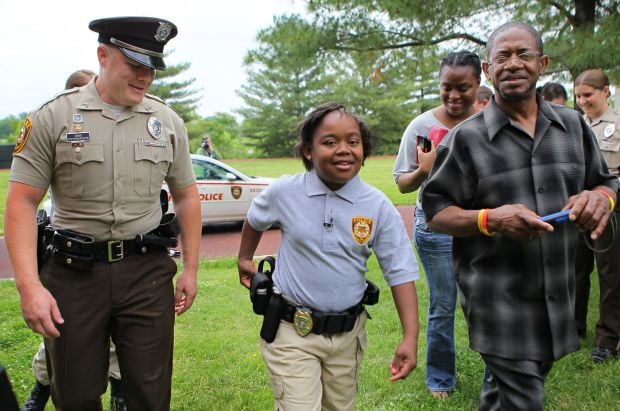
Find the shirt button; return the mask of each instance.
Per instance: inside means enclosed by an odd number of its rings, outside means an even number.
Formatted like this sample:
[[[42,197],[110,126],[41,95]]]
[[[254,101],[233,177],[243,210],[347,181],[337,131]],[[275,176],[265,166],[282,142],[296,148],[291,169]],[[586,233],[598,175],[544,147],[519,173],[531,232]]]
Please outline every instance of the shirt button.
[[[547,267],[551,267],[552,265],[552,261],[547,260],[545,263],[545,264]]]
[[[555,297],[553,296],[548,296],[548,301],[553,302],[555,301]]]
[[[545,190],[541,187],[538,188],[538,193],[541,193]]]

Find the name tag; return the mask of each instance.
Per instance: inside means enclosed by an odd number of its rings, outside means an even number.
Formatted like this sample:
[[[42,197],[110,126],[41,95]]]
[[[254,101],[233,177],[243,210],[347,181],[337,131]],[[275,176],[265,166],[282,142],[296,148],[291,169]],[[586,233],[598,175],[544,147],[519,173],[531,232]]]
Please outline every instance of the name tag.
[[[153,147],[166,148],[167,146],[167,144],[162,142],[157,142],[145,141],[144,140],[143,145],[149,147]]]
[[[70,132],[66,133],[66,138],[67,142],[80,142],[89,141],[90,139],[90,132]]]

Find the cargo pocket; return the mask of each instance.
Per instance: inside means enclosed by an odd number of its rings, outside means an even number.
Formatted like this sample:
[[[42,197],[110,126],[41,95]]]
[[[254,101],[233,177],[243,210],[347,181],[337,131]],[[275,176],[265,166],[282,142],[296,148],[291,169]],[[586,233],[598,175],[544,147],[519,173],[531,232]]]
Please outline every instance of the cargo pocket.
[[[143,142],[139,141],[135,143],[135,159],[134,182],[134,188],[137,195],[144,197],[159,195],[162,185],[167,174],[168,167],[172,160],[172,149],[169,145],[165,147],[151,146],[145,146]]]
[[[274,398],[278,400],[282,399],[284,394],[284,381],[283,377],[273,375],[275,376],[270,376],[270,384]]]
[[[94,198],[100,195],[100,185],[96,183],[104,176],[104,168],[103,164],[104,160],[102,143],[92,143],[88,142],[82,146],[74,147],[70,144],[58,144],[56,147],[56,164],[55,177],[57,181],[57,186],[62,194],[74,198]]]

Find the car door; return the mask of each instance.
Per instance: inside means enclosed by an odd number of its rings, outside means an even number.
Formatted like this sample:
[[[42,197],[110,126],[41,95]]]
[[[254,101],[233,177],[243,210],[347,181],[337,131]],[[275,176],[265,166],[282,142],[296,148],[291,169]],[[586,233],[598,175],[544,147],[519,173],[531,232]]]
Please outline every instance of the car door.
[[[250,204],[250,191],[241,177],[217,164],[202,160],[193,160],[200,200],[203,224],[207,223],[233,221],[241,221],[244,219]]]

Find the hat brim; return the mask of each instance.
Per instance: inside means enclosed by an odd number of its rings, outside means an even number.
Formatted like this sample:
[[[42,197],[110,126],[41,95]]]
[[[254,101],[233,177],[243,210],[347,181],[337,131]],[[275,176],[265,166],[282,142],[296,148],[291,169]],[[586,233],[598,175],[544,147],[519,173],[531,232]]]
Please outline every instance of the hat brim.
[[[152,69],[165,70],[166,66],[163,58],[142,54],[122,47],[118,47],[121,52],[127,57],[132,60],[136,62]]]

